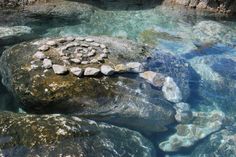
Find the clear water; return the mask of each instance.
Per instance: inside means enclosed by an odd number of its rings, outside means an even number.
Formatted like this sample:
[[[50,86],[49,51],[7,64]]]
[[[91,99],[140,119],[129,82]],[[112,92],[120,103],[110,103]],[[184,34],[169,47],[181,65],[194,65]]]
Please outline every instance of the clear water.
[[[58,36],[77,35],[104,35],[129,39],[138,42],[146,42],[159,49],[164,52],[168,52],[186,59],[196,71],[200,77],[200,79],[196,79],[196,82],[193,82],[192,90],[192,94],[188,102],[191,106],[193,110],[202,111],[211,111],[214,109],[220,110],[233,118],[236,118],[236,64],[236,40],[230,40],[229,42],[219,41],[215,44],[201,43],[200,45],[196,45],[196,40],[194,39],[193,26],[202,21],[207,20],[211,20],[219,22],[231,30],[230,34],[236,34],[236,19],[230,18],[217,18],[209,14],[193,12],[194,11],[186,12],[180,9],[172,9],[158,6],[154,8],[146,8],[141,10],[137,9],[128,10],[124,9],[119,9],[113,10],[109,8],[106,10],[98,10],[91,18],[81,21],[68,22],[58,21],[55,19],[45,19],[32,22],[27,22],[25,25],[31,26],[34,31],[33,38]],[[0,84],[0,110],[11,110],[16,111],[18,110],[13,104],[11,97],[3,86]],[[146,32],[157,33],[156,35],[152,35],[144,39],[142,35]],[[191,150],[185,152],[181,152],[185,155],[191,153]],[[178,156],[175,154],[171,154],[171,156]],[[2,44],[1,49],[4,49]],[[161,152],[163,156],[165,154]]]

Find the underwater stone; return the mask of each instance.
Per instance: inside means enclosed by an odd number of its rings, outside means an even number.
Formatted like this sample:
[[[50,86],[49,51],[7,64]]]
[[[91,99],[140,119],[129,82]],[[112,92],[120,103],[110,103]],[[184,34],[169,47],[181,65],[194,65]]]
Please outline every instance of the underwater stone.
[[[114,72],[114,70],[111,66],[107,65],[102,65],[101,68],[101,73],[103,73],[105,75],[112,75]]]
[[[176,121],[180,123],[185,124],[189,123],[192,119],[193,118],[192,113],[191,111],[185,111],[177,110],[175,116]]]
[[[169,77],[166,77],[165,80],[164,84],[162,88],[162,93],[163,91],[164,96],[168,101],[176,103],[180,102],[182,99],[182,94],[179,88],[175,82],[174,82],[173,78]]]
[[[75,67],[71,67],[73,68],[70,68],[71,73],[75,75],[76,76],[81,77],[83,73],[83,70],[81,68]]]
[[[43,51],[47,51],[49,48],[49,46],[47,45],[42,45],[42,46],[38,48],[38,50]]]
[[[47,69],[51,68],[52,66],[52,61],[49,59],[44,59],[43,62],[43,67]]]
[[[82,37],[76,37],[76,40],[83,41],[86,39]]]
[[[95,55],[96,53],[95,49],[94,51],[93,49],[92,51],[88,53],[88,57],[91,57]]]
[[[89,61],[82,61],[81,64],[86,65],[90,63]]]
[[[190,111],[190,105],[188,103],[180,102],[181,103],[176,103],[174,107],[176,110],[185,111]]]
[[[58,75],[64,74],[68,72],[68,69],[64,66],[55,64],[51,67],[53,67],[53,70],[55,74],[60,74]]]
[[[39,51],[37,51],[33,56],[34,58],[42,60],[47,57],[45,55],[43,52]]]
[[[144,79],[149,83],[156,87],[162,87],[164,82],[165,78],[162,74],[151,71],[145,71],[144,73],[140,73],[139,76]]]
[[[225,116],[223,112],[213,110],[215,111],[209,112],[193,112],[193,120],[191,124],[180,124],[176,126],[176,130],[177,132],[169,137],[166,141],[160,143],[159,145],[160,149],[166,152],[175,152],[185,147],[190,147],[194,145],[195,143],[209,135],[214,132],[219,130],[221,127],[225,118]]]
[[[129,62],[131,63],[127,63],[126,65],[129,69],[129,72],[140,73],[144,71],[144,68],[142,64],[138,62]]]
[[[96,76],[100,71],[100,69],[88,67],[88,68],[85,69],[84,74],[86,76]]]

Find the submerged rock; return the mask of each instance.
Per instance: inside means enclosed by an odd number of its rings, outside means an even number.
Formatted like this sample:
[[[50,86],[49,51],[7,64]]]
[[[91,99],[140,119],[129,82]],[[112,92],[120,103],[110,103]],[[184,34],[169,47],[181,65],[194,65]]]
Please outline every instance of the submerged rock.
[[[213,21],[202,21],[198,23],[193,27],[193,40],[195,40],[197,44],[208,44],[223,43],[229,45],[234,46],[236,45],[235,40],[236,40],[236,36],[234,30],[230,29],[229,27],[217,22]]]
[[[1,112],[0,115],[0,154],[3,156],[61,156],[63,153],[63,156],[95,156],[110,156],[114,157],[123,156],[131,156],[150,157],[155,156],[155,150],[152,144],[140,134],[134,131],[105,124],[106,123],[98,123],[94,121],[82,119],[74,116],[65,116],[57,114],[47,115],[33,115],[19,114],[7,112]]]
[[[149,83],[156,87],[162,87],[164,83],[165,78],[162,74],[151,71],[146,71],[144,72],[139,74],[140,77],[144,79]]]
[[[14,26],[12,27],[0,27],[0,39],[2,38],[6,38],[10,37],[19,36],[26,34],[30,34],[32,30],[31,29],[30,27],[24,26]]]
[[[230,126],[226,127],[228,128],[223,129],[220,131],[212,134],[212,135],[202,142],[195,148],[191,154],[191,156],[195,157],[207,155],[210,156],[214,156],[231,157],[235,156],[236,152],[236,126],[234,125]]]
[[[165,98],[169,101],[176,103],[180,102],[182,99],[182,94],[179,88],[174,81],[173,78],[169,77],[167,77],[166,76],[165,81],[163,85],[162,91],[164,95]]]
[[[94,76],[98,75],[98,74],[100,71],[100,69],[88,67],[88,68],[85,69],[84,74],[86,76]]]
[[[217,111],[213,111],[209,113],[207,111],[206,113],[200,112],[194,112],[193,114],[193,118],[194,118],[191,124],[180,124],[176,126],[176,128],[177,132],[173,135],[169,137],[166,141],[160,143],[159,145],[160,149],[166,152],[175,152],[185,147],[189,147],[193,145],[200,140],[206,137],[212,133],[221,129],[222,126],[225,119],[225,116],[223,112]]]
[[[111,66],[107,65],[102,65],[101,68],[101,72],[105,75],[112,75],[114,72],[114,70]]]

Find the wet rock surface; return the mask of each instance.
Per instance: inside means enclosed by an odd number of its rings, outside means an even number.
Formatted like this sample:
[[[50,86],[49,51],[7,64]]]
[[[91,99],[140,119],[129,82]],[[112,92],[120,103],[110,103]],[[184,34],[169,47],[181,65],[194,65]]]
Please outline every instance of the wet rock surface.
[[[213,111],[209,113],[195,112],[193,114],[193,121],[188,124],[179,124],[175,127],[177,132],[171,136],[165,141],[159,144],[160,149],[167,152],[174,152],[178,151],[182,148],[190,147],[200,140],[217,131],[220,130],[223,125],[225,118],[225,116],[223,112],[219,111]]]
[[[26,34],[30,34],[32,30],[31,29],[30,27],[25,26],[21,26],[5,27],[1,27],[0,25],[0,39],[8,38],[16,36],[21,36]]]
[[[174,112],[173,108],[163,96],[162,90],[152,88],[151,84],[141,78],[139,78],[137,72],[142,72],[146,68],[141,64],[149,54],[149,49],[129,41],[105,37],[93,37],[81,38],[67,37],[65,38],[55,38],[56,44],[52,42],[52,39],[45,39],[28,43],[23,43],[15,46],[7,50],[3,55],[1,62],[3,66],[1,69],[4,84],[12,91],[19,101],[24,110],[33,113],[71,113],[88,118],[93,119],[140,130],[145,130],[153,132],[165,131],[167,125],[174,122]],[[111,76],[107,76],[101,73],[100,69],[102,65],[107,65],[114,67],[121,64],[126,66],[128,71],[121,68],[123,73],[116,73]],[[39,59],[38,60],[33,57],[37,51],[41,51],[45,56],[51,60],[53,65],[50,69],[42,67],[43,61]],[[97,47],[96,55],[82,58],[81,63],[72,62],[68,59],[80,54],[85,55]],[[104,58],[102,62],[90,63],[93,59],[100,56],[100,54],[108,54],[107,58]],[[70,72],[72,68],[80,68],[84,74],[74,74],[79,71]],[[16,60],[19,54],[24,56],[21,60]],[[51,46],[44,46],[50,42]],[[7,64],[13,61],[14,59],[14,64]],[[76,75],[81,76],[79,80]],[[82,64],[83,61],[89,62]],[[32,60],[34,66],[32,67]],[[100,51],[105,49],[106,51]]]
[[[47,115],[30,115],[7,112],[1,112],[0,115],[0,155],[3,156],[110,156],[114,157],[119,156],[130,156],[151,157],[155,155],[155,151],[152,144],[140,134],[134,131],[105,124],[106,123],[100,123],[72,116],[65,116],[57,114]]]

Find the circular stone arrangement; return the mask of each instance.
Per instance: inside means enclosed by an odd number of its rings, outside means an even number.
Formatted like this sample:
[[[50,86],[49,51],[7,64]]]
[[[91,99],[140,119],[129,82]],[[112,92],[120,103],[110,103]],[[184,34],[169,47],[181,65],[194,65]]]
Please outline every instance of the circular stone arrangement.
[[[39,45],[37,52],[33,56],[34,60],[31,63],[31,70],[40,67],[35,63],[41,60],[42,67],[46,70],[52,68],[55,74],[61,75],[66,74],[70,72],[76,76],[80,77],[85,76],[95,76],[101,73],[104,75],[111,75],[115,73],[115,72],[119,73],[128,72],[140,73],[144,71],[144,68],[142,64],[137,62],[130,62],[126,64],[119,64],[115,65],[110,61],[109,56],[109,51],[106,45],[96,42],[92,38],[75,37],[77,38],[71,37],[65,37],[57,39],[50,40],[43,44]],[[56,51],[56,56],[51,53]],[[112,64],[105,64],[106,61]],[[55,58],[58,61],[54,61]],[[61,62],[59,63],[55,62]]]

